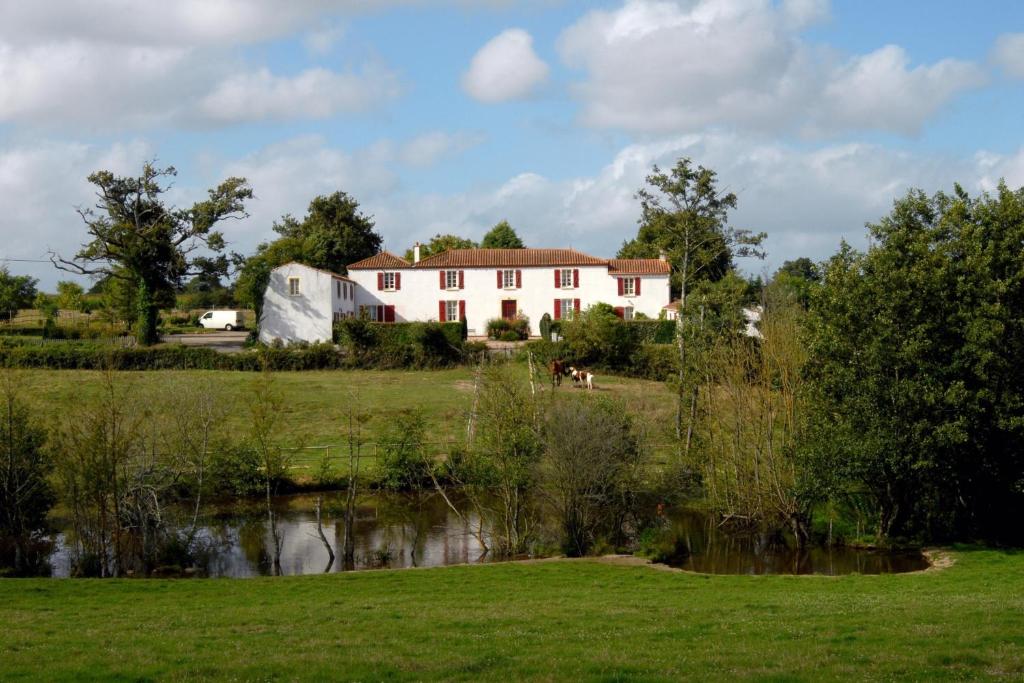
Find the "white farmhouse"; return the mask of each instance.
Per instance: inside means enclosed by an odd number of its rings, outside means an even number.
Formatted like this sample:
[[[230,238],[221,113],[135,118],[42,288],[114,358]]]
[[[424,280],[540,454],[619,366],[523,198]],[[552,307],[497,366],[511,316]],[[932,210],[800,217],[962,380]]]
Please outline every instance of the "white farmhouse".
[[[473,249],[451,250],[420,260],[416,246],[412,263],[386,251],[348,266],[349,278],[310,269],[318,278],[354,285],[354,299],[329,296],[318,279],[305,290],[295,263],[276,269],[267,290],[261,324],[261,340],[330,339],[331,322],[339,316],[364,314],[380,322],[433,321],[457,321],[466,318],[470,336],[485,336],[488,319],[527,316],[532,335],[538,335],[540,318],[547,312],[554,320],[567,319],[598,301],[611,304],[623,319],[632,319],[638,312],[655,319],[669,300],[669,264],[662,259],[602,259],[569,249]]]
[[[334,320],[354,315],[356,303],[356,285],[350,279],[334,273],[293,262],[274,268],[264,295],[263,308],[259,325],[260,341],[270,343],[276,339],[289,343],[297,341],[318,342],[332,340]]]

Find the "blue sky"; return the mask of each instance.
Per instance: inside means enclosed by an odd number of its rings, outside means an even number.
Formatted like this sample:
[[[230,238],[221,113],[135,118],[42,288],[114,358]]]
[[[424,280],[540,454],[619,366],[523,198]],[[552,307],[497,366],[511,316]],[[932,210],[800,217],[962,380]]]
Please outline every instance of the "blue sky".
[[[228,174],[249,177],[257,196],[248,219],[224,227],[232,249],[247,252],[272,235],[271,224],[284,213],[301,215],[312,196],[344,189],[374,216],[388,248],[397,252],[440,231],[478,238],[496,221],[507,218],[531,246],[570,246],[607,257],[635,233],[638,210],[633,194],[653,164],[670,165],[683,155],[718,171],[722,184],[740,195],[734,225],[769,232],[769,259],[741,265],[748,272],[761,272],[795,256],[828,257],[843,239],[864,245],[864,223],[879,218],[907,188],[946,189],[956,180],[975,192],[991,189],[1001,177],[1014,187],[1024,184],[1024,2],[827,2],[823,0],[622,0],[618,2],[418,0],[180,0],[176,3],[121,0],[69,0],[40,3],[0,0],[0,206],[0,257],[39,259],[50,249],[69,255],[85,236],[74,208],[91,198],[85,176],[99,168],[132,174],[150,157],[180,169],[172,200],[186,205]],[[59,277],[49,264],[10,262],[12,271],[31,273],[49,288]]]

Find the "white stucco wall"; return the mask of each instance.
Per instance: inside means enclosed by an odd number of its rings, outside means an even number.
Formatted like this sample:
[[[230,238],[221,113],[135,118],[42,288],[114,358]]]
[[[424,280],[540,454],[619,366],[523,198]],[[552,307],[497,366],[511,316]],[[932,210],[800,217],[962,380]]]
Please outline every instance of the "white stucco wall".
[[[554,299],[580,299],[581,310],[599,301],[615,306],[632,306],[635,310],[656,319],[662,307],[669,302],[669,279],[667,275],[628,275],[642,279],[640,296],[619,297],[616,277],[609,274],[607,266],[579,266],[579,287],[562,289],[554,285],[554,266],[522,267],[522,288],[497,288],[496,268],[464,268],[464,287],[460,289],[441,289],[439,279],[439,269],[408,268],[390,272],[401,272],[401,289],[397,291],[377,291],[377,270],[351,270],[348,277],[359,285],[355,302],[357,314],[359,306],[395,305],[396,322],[438,320],[439,300],[462,300],[466,302],[466,316],[470,336],[486,335],[486,321],[501,317],[503,299],[515,300],[517,309],[530,318],[531,334],[539,336],[539,323],[544,312],[554,316]]]
[[[342,281],[330,273],[295,263],[288,263],[273,270],[265,294],[260,326],[260,341],[269,344],[278,338],[286,343],[298,341],[318,342],[331,340],[335,313],[350,314],[355,311],[355,300],[337,296],[337,287]],[[293,295],[289,293],[289,278],[299,278],[299,295]]]

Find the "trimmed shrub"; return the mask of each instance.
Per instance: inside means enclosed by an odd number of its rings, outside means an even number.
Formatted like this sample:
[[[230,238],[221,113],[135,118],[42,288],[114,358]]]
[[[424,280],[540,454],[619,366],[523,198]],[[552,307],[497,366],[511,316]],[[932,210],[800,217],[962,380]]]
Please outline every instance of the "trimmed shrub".
[[[494,339],[506,341],[515,341],[528,339],[529,335],[529,319],[521,316],[511,320],[500,318],[488,320],[486,326],[487,334],[490,339]]]
[[[542,316],[539,323],[539,329],[541,337],[546,341],[551,342],[551,336],[552,322],[550,314],[545,312]]]
[[[338,321],[334,327],[334,339],[344,348],[348,367],[396,368],[417,367],[425,368],[450,366],[461,362],[464,356],[463,327],[462,322],[444,323],[376,323],[356,318]]]

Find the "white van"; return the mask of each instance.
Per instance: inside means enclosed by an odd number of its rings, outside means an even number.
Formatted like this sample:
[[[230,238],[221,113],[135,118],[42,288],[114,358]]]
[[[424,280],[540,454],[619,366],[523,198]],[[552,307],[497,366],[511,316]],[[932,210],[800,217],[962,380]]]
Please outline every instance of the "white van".
[[[235,310],[216,310],[207,312],[198,320],[201,327],[212,329],[222,329],[228,331],[243,328],[242,312]]]

